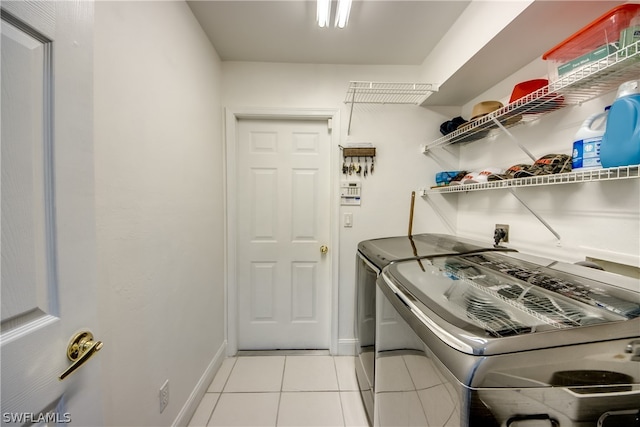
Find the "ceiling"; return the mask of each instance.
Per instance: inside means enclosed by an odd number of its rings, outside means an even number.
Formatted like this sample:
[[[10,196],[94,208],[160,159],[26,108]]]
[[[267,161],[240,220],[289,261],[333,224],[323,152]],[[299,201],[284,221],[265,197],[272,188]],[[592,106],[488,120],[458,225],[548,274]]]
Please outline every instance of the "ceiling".
[[[222,60],[229,61],[371,65],[420,65],[469,4],[468,0],[354,0],[347,29],[319,28],[316,23],[316,2],[312,0],[191,0],[188,4]],[[429,98],[427,103],[433,105],[461,105],[520,69],[569,36],[622,1],[536,0],[445,82],[440,82],[440,91]],[[473,0],[478,1],[510,1],[506,0]]]
[[[419,65],[465,8],[470,1],[401,1],[353,0],[348,26],[344,29],[319,27],[316,23],[316,2],[311,0],[211,1],[196,0],[188,1],[189,5],[223,61],[255,61],[300,63],[392,65]],[[334,3],[332,11],[337,9]]]

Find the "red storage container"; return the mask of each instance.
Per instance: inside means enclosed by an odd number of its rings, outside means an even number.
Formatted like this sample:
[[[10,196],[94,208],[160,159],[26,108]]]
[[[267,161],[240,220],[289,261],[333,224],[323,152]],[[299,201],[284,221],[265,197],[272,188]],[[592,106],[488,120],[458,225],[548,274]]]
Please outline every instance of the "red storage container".
[[[600,60],[620,48],[619,43],[622,31],[627,29],[635,18],[640,19],[640,3],[627,3],[616,7],[595,20],[545,53],[541,58],[549,61],[549,80],[554,81],[563,75],[589,63]]]

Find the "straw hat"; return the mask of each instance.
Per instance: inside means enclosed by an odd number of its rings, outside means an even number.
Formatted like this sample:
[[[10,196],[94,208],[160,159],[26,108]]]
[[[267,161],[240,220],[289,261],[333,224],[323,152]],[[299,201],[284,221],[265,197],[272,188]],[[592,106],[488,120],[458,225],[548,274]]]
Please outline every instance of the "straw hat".
[[[498,101],[484,101],[474,105],[472,112],[473,117],[472,117],[471,121],[474,121],[492,112],[503,108],[503,104]],[[510,126],[518,122],[522,119],[522,115],[513,115],[509,114],[506,118],[503,116],[499,118],[500,123],[505,126]],[[487,123],[487,127],[491,129],[498,127],[495,124]]]
[[[475,121],[486,115],[504,107],[502,103],[498,101],[488,100],[490,101],[483,101],[475,104],[472,110],[470,121],[462,125],[458,128],[464,132],[473,127]],[[489,134],[490,130],[499,127],[494,123],[489,121],[478,126],[473,134],[464,137],[456,142],[466,142],[473,141],[484,138]],[[506,126],[510,126],[518,122],[522,119],[522,115],[511,115],[506,118],[499,118],[500,123]]]
[[[482,102],[475,104],[472,110],[472,114],[471,120],[475,120],[483,116],[499,109],[503,107],[502,103],[498,101],[482,101]]]
[[[502,103],[498,101],[482,101],[482,102],[475,104],[472,110],[471,117],[469,121],[459,126],[459,129],[465,129],[473,126],[472,122],[486,115],[503,107]]]

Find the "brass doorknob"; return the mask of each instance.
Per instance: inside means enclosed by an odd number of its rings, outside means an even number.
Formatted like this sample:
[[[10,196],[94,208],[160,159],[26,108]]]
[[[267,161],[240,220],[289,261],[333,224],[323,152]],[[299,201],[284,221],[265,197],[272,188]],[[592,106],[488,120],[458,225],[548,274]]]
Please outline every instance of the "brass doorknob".
[[[322,254],[326,254],[328,251],[328,247],[326,245],[322,245],[320,248],[321,255]]]
[[[98,351],[103,347],[103,343],[100,341],[94,341],[93,334],[89,331],[82,331],[72,337],[67,348],[67,358],[73,362],[58,378],[61,381],[74,372]]]

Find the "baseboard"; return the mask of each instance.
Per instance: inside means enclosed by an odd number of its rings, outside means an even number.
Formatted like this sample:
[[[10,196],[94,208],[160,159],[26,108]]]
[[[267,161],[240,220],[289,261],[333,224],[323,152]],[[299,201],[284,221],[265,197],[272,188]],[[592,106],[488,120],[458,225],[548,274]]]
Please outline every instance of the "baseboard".
[[[356,346],[357,340],[354,338],[350,339],[338,339],[338,356],[356,356]]]
[[[226,349],[227,343],[224,341],[209,364],[187,400],[178,414],[172,425],[173,427],[183,426],[187,426],[208,388],[226,357]]]

